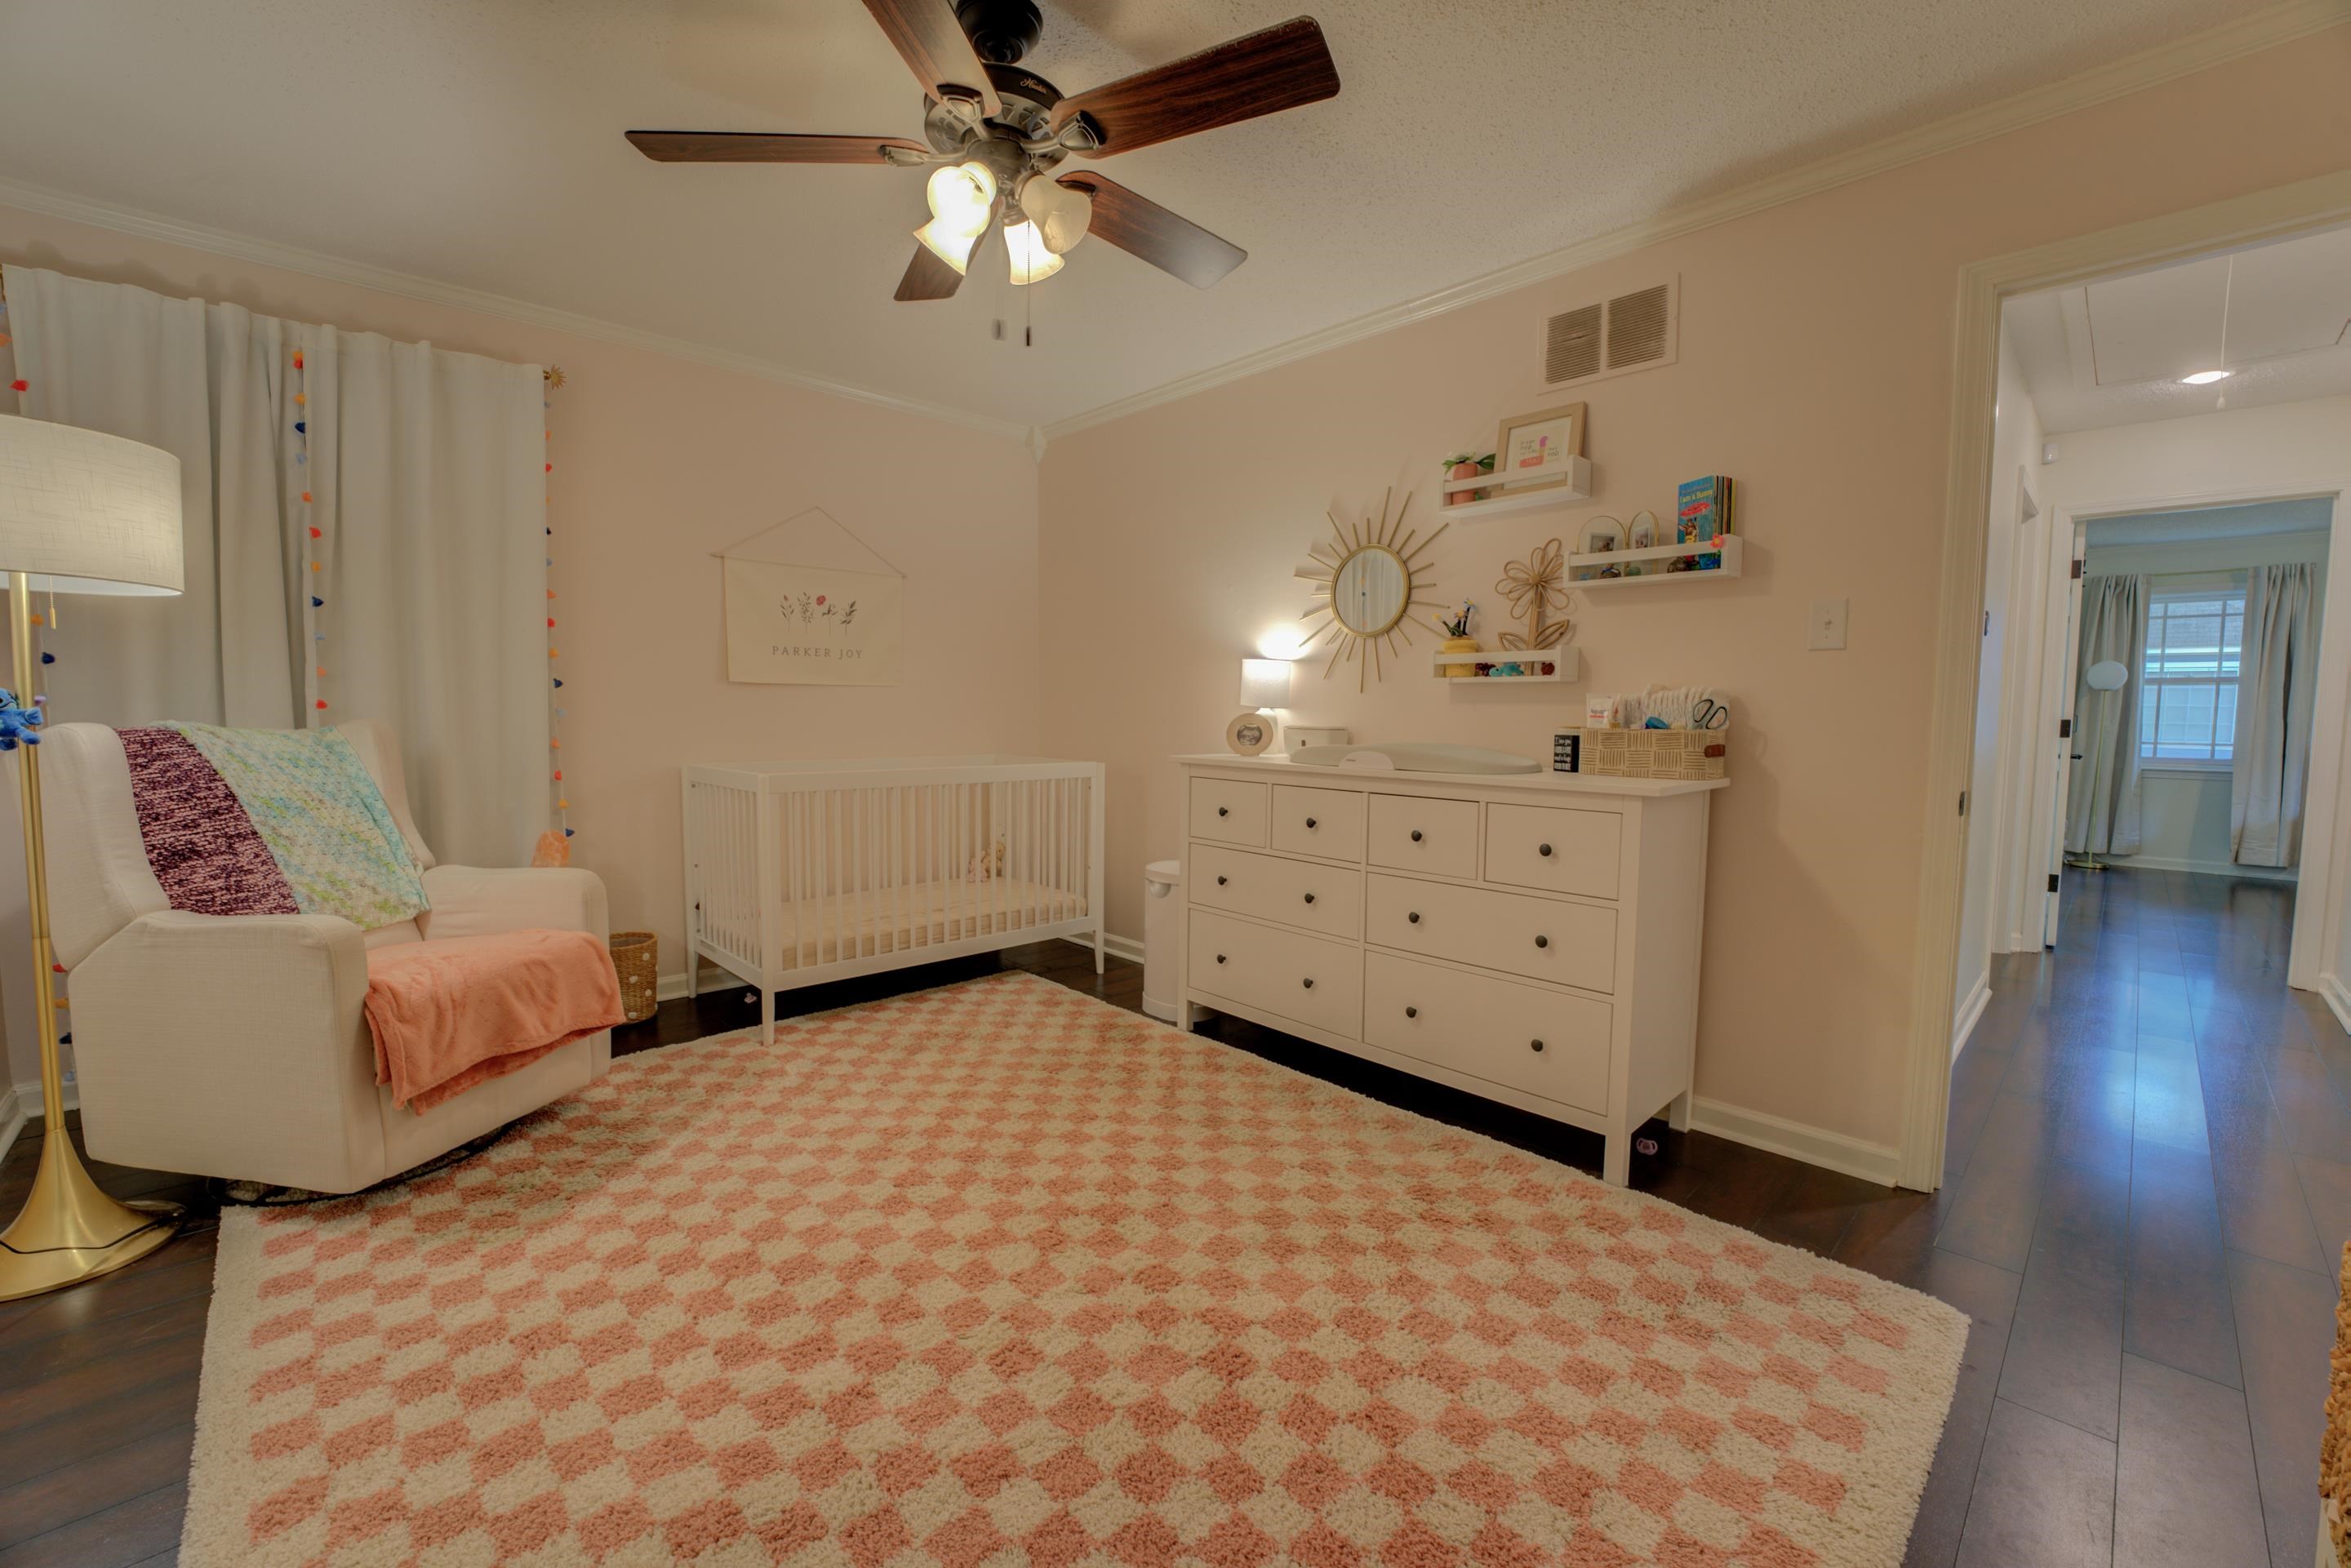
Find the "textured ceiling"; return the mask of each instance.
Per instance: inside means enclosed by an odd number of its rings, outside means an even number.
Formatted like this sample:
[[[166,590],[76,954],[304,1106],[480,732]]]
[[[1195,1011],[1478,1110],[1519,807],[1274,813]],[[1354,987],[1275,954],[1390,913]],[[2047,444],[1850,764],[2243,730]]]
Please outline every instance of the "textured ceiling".
[[[2258,9],[2252,0],[1656,0],[1315,1],[1345,88],[1336,100],[1106,161],[1105,172],[1249,249],[1250,261],[1212,290],[1199,293],[1096,240],[1048,284],[1014,290],[995,265],[946,304],[895,305],[890,297],[925,210],[919,172],[864,167],[676,167],[648,163],[621,140],[630,126],[912,135],[920,95],[858,0],[21,0],[0,7],[0,176],[660,333],[855,385],[1027,423],[1047,423],[1620,226],[1670,206],[2064,77]],[[1286,18],[1301,0],[1046,0],[1047,36],[1026,63],[1071,92]],[[1037,346],[1019,346],[1031,309]]]
[[[2050,434],[2351,393],[2351,227],[2339,229],[2008,301],[2003,319],[2038,415]],[[2228,369],[2228,379],[2201,387],[2183,383],[2185,374],[2211,369]]]

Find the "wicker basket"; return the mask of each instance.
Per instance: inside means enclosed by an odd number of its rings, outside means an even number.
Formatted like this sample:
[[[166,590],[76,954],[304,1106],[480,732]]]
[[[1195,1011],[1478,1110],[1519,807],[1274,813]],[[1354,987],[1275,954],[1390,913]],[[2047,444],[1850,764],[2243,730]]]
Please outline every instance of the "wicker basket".
[[[657,935],[645,931],[612,932],[608,944],[619,983],[626,1020],[637,1023],[652,1017],[657,1009],[659,966]]]
[[[1686,780],[1719,779],[1727,777],[1727,733],[1720,730],[1659,730],[1641,728],[1569,728],[1559,733],[1579,737],[1580,774]]]

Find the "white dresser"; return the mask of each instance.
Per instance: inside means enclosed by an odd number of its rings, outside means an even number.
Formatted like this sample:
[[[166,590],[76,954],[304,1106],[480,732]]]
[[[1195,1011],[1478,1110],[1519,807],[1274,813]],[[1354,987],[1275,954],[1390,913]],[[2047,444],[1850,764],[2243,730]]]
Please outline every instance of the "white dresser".
[[[1279,759],[1207,755],[1176,758],[1184,776],[1184,1002],[1238,1017],[1604,1134],[1604,1178],[1625,1182],[1633,1132],[1661,1110],[1684,1127],[1692,1082],[1709,793],[1725,784],[1541,774],[1490,776],[1321,768]]]

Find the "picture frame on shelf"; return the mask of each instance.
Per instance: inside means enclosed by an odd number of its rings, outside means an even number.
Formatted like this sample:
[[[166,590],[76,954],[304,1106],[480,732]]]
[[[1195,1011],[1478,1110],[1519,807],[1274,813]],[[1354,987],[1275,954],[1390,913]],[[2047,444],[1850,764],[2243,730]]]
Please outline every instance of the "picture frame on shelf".
[[[1503,418],[1498,429],[1494,474],[1501,492],[1522,494],[1565,486],[1571,481],[1564,476],[1511,483],[1508,476],[1515,469],[1550,469],[1564,457],[1583,455],[1587,404],[1577,402]]]

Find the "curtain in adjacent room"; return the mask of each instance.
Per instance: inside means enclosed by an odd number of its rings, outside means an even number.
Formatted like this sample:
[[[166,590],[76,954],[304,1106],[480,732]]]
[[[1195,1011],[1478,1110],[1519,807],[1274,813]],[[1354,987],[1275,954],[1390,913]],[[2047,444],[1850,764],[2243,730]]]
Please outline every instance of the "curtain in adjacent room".
[[[2231,814],[2232,859],[2236,863],[2267,867],[2295,865],[2300,851],[2316,667],[2317,568],[2304,562],[2251,568],[2248,575],[2232,755]]]
[[[543,390],[540,369],[257,315],[246,309],[12,266],[4,276],[25,414],[111,433],[170,450],[183,461],[186,591],[177,599],[69,597],[47,643],[59,663],[44,670],[53,718],[127,726],[171,719],[291,728],[360,717],[385,720],[401,737],[411,804],[435,856],[462,864],[525,864],[546,818],[549,747]]]
[[[2074,706],[2074,760],[2068,788],[2065,845],[2068,852],[2123,856],[2136,853],[2140,846],[2140,712],[2150,592],[2144,575],[2102,575],[2085,578],[2082,602],[2082,632]],[[2109,660],[2123,664],[2130,675],[2117,691],[2098,691],[2086,683],[2091,665]]]

